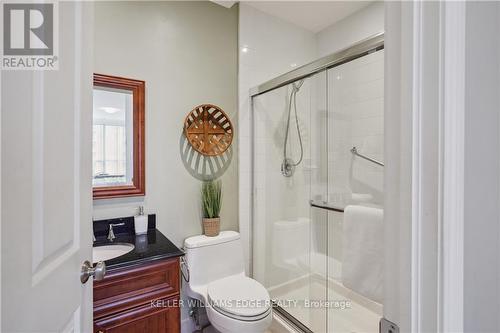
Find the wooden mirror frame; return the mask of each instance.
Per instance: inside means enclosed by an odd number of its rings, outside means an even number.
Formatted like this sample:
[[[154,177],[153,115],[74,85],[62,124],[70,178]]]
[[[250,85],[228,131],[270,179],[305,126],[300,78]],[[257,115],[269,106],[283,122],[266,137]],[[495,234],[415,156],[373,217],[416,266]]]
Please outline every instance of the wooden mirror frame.
[[[94,73],[93,78],[93,87],[105,87],[131,91],[133,98],[133,172],[132,185],[103,186],[93,187],[93,199],[101,199],[136,196],[145,196],[145,81],[131,79]]]

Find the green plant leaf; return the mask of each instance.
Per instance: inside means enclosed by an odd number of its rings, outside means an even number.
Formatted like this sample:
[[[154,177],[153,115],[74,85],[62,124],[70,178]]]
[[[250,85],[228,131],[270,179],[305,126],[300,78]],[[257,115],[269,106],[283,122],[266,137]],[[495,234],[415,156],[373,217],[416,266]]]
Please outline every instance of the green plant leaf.
[[[213,218],[220,217],[220,213],[222,201],[222,188],[221,181],[220,180],[216,181],[207,181],[202,184],[201,195],[202,193],[202,206],[203,216],[206,218]]]

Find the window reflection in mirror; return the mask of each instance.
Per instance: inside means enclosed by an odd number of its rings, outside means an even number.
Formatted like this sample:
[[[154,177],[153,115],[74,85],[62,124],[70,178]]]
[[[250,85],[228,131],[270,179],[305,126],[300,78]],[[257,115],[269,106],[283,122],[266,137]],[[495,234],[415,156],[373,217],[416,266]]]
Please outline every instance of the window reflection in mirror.
[[[102,199],[133,196],[145,196],[145,81],[101,74],[94,74],[93,107],[93,140],[92,144],[93,162],[93,199]]]
[[[93,96],[93,186],[108,186],[133,185],[133,96],[131,91],[117,89],[104,87],[94,87]]]

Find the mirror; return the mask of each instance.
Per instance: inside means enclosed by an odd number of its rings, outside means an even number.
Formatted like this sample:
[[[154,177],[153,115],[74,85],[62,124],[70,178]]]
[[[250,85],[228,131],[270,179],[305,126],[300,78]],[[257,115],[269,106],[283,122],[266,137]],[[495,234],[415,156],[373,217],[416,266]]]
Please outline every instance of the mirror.
[[[93,170],[93,199],[135,196],[145,195],[144,143],[144,106],[145,82],[143,81],[99,74],[94,74],[93,105],[93,136],[92,140]]]

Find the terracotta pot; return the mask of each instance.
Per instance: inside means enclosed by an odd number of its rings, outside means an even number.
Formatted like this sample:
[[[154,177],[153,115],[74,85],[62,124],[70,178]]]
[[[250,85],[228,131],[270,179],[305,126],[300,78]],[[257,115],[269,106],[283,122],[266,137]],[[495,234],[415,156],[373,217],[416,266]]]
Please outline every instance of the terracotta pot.
[[[203,222],[204,234],[207,236],[211,237],[216,236],[219,234],[220,230],[220,217],[216,217],[218,218],[203,218]]]

